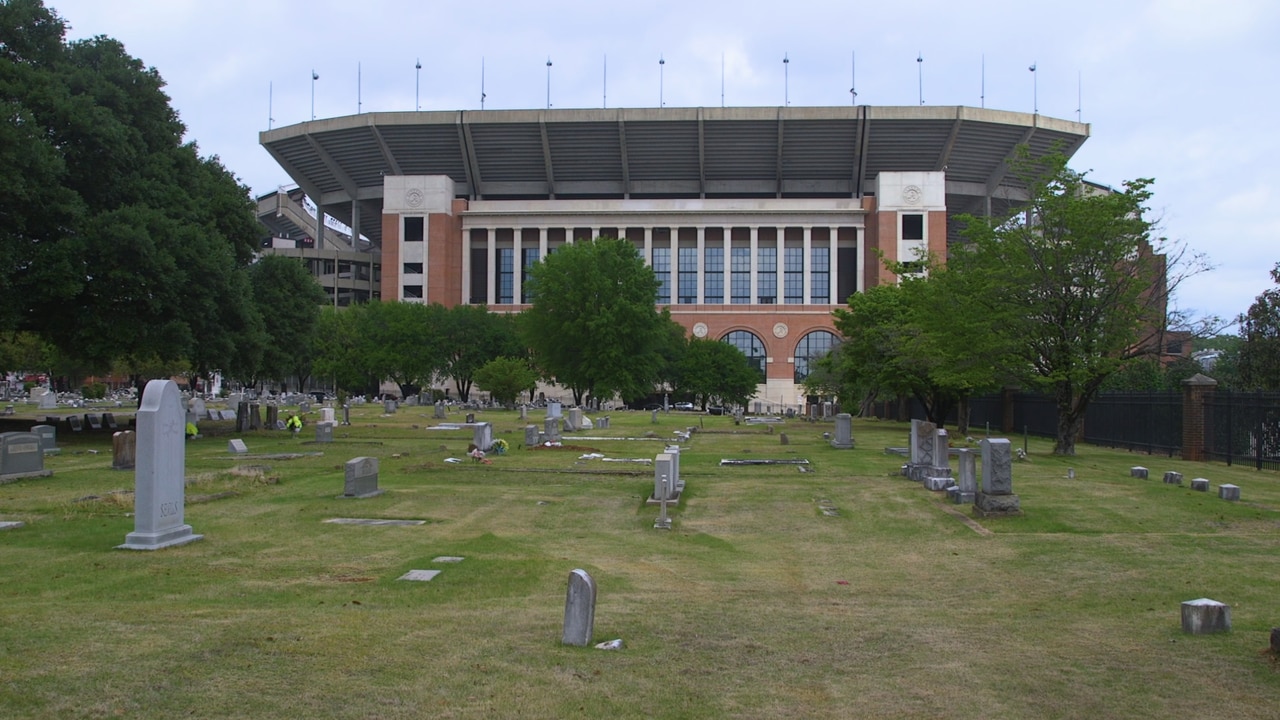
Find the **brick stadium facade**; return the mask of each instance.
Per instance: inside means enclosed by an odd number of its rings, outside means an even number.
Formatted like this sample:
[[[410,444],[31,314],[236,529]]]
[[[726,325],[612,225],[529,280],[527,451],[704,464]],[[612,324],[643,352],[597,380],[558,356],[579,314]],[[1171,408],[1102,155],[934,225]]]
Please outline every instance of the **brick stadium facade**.
[[[738,346],[762,371],[757,399],[779,407],[802,404],[800,383],[814,360],[836,341],[831,313],[849,294],[895,280],[880,260],[912,260],[922,251],[944,258],[955,213],[1000,213],[1026,196],[1005,165],[1019,144],[1039,155],[1056,149],[1070,156],[1088,136],[1088,125],[1039,116],[962,107],[706,108],[385,113],[319,120],[261,133],[261,143],[324,213],[357,230],[355,241],[312,223],[304,248],[275,250],[310,258],[317,276],[330,269],[334,301],[372,299],[485,305],[495,312],[517,312],[528,306],[523,269],[563,244],[601,236],[625,238],[633,242],[662,283],[658,301],[694,336],[725,340]],[[341,270],[367,261],[364,290]],[[278,206],[259,215],[278,237]]]

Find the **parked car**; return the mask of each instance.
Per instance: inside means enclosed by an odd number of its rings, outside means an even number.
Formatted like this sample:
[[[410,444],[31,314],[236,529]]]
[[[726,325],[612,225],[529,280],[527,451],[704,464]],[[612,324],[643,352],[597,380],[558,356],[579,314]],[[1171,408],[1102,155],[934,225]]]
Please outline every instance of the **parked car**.
[[[673,406],[677,410],[694,410],[695,408],[694,404],[690,402],[678,402]]]

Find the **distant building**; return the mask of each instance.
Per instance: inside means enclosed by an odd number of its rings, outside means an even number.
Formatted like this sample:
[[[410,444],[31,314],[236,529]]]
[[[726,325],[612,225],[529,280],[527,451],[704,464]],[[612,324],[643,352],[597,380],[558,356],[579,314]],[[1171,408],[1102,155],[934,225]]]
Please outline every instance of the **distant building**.
[[[762,371],[757,399],[776,406],[797,406],[811,362],[829,350],[836,338],[831,312],[853,293],[896,279],[880,261],[912,260],[925,251],[945,259],[956,213],[1000,214],[1027,197],[1024,186],[1008,174],[1007,161],[1021,144],[1037,156],[1056,150],[1071,156],[1089,136],[1089,125],[1044,116],[965,107],[880,107],[862,106],[417,112],[375,113],[313,121],[263,132],[259,139],[299,188],[259,199],[259,215],[285,247],[270,251],[303,257],[339,306],[368,299],[486,305],[497,312],[526,308],[525,269],[563,244],[607,235],[632,241],[661,281],[658,301],[695,336],[725,340],[740,348]],[[304,195],[353,232],[340,235],[301,209]]]

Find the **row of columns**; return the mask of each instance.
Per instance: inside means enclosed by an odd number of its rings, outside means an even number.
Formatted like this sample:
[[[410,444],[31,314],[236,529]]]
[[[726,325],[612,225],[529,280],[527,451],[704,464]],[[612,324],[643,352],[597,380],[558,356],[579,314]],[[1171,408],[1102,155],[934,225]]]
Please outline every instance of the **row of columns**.
[[[832,225],[829,230],[828,283],[828,304],[836,304],[838,227]],[[802,295],[806,305],[810,303],[812,264],[812,226],[803,226],[803,282]],[[518,305],[522,296],[522,229],[515,228],[513,234],[513,302]],[[759,226],[750,226],[750,304],[758,304],[758,240]],[[705,226],[697,226],[697,304],[703,304],[705,296]],[[464,246],[462,256],[463,300],[469,302],[471,295],[470,231],[464,231]],[[490,277],[495,273],[497,253],[497,228],[488,228],[486,248],[487,267]],[[723,257],[723,293],[727,300],[731,291],[731,246],[726,232]],[[654,226],[644,226],[643,254],[645,265],[651,265],[652,259]],[[539,258],[546,258],[548,249],[548,227],[539,227]],[[678,241],[671,243],[671,271],[675,278],[679,277]],[[491,280],[487,285],[487,305],[496,305],[497,283]],[[857,257],[862,258],[864,237],[860,231],[857,238]],[[784,263],[786,257],[780,242],[775,262]],[[856,281],[858,293],[864,290],[862,273],[858,272]],[[566,230],[566,242],[573,243],[572,227]],[[599,237],[600,227],[591,227],[591,238]],[[672,283],[672,297],[677,296],[678,280]],[[670,228],[672,238],[678,237],[678,228]],[[776,290],[781,294],[783,286],[780,281]],[[775,273],[784,276],[775,266]]]

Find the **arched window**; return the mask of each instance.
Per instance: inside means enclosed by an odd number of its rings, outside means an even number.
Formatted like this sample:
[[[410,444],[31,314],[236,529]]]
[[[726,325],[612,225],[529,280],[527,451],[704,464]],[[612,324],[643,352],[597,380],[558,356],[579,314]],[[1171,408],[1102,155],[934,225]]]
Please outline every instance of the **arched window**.
[[[753,368],[759,373],[759,383],[765,383],[765,367],[766,355],[763,343],[757,336],[748,331],[739,330],[730,332],[723,337],[722,341],[734,346],[744,354]]]
[[[801,383],[810,373],[814,362],[832,350],[839,342],[838,337],[829,331],[819,330],[808,333],[802,337],[797,345],[794,356],[794,382]]]

